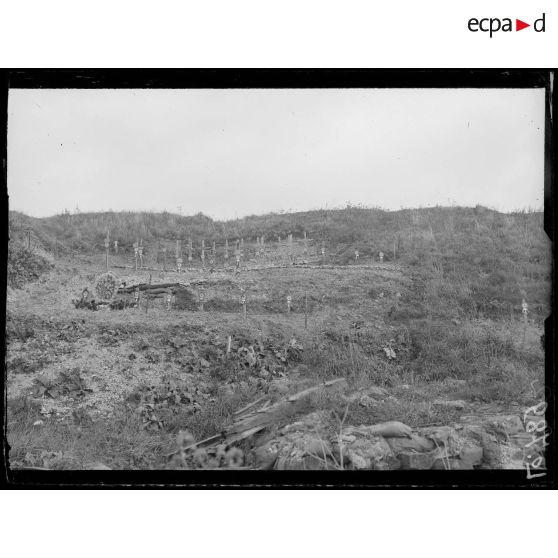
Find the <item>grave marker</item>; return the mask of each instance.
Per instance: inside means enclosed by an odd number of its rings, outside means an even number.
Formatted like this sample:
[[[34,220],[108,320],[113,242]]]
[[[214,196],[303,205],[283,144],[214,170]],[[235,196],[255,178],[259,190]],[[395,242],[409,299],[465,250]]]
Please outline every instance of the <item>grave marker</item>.
[[[359,256],[359,251],[357,250],[355,250],[355,261],[358,262]]]
[[[224,253],[224,257],[225,261],[227,261],[229,257],[229,248],[228,239],[226,239],[225,242]]]
[[[133,245],[134,249],[135,267],[136,272],[138,268],[138,244],[136,241]]]
[[[163,247],[163,252],[164,260],[163,265],[164,263],[164,271],[166,271],[166,262],[167,248],[165,247]]]
[[[109,246],[110,240],[109,242],[108,230],[107,232],[107,236],[104,243],[105,247],[106,257],[106,269],[108,272],[109,266]]]
[[[240,301],[243,307],[243,316],[246,317],[246,295],[243,293],[241,296]]]
[[[182,265],[183,261],[182,257],[178,257],[180,258],[177,258],[177,271],[179,275],[181,272]]]
[[[200,311],[203,312],[204,312],[204,305],[205,295],[203,289],[202,290],[199,295],[200,307]]]
[[[134,293],[134,301],[138,310],[140,307],[140,292],[139,287],[137,287]]]
[[[202,268],[206,267],[205,266],[205,242],[202,238],[201,256]]]
[[[138,248],[138,252],[140,260],[140,268],[143,269],[143,247],[141,244]]]
[[[287,301],[287,311],[290,315],[291,309],[291,305],[292,299],[290,295],[288,295],[286,299]]]
[[[522,301],[523,325],[523,334],[522,345],[524,345],[526,336],[526,332],[528,317],[528,305],[524,298]]]
[[[379,252],[379,261],[382,262],[383,262],[384,254],[383,252]]]
[[[166,299],[166,305],[167,311],[170,311],[171,309],[172,296],[172,292],[171,289],[169,289],[167,290]]]
[[[116,239],[114,242],[114,248],[115,254],[118,254],[118,242]]]

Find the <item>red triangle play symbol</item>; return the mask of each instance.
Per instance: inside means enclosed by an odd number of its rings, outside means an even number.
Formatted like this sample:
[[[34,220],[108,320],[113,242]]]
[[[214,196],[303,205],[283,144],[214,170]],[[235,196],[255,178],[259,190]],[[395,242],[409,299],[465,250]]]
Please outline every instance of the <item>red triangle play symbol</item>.
[[[519,31],[526,28],[530,26],[531,25],[522,21],[523,20],[516,19],[516,31]]]

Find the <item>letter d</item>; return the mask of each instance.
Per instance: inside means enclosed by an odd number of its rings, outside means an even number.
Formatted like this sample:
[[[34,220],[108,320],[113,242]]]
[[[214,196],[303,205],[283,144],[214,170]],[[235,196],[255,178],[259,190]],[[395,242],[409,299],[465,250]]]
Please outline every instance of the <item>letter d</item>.
[[[536,32],[545,32],[545,13],[543,13],[541,18],[535,20],[533,27]],[[540,28],[538,28],[539,21],[540,22],[542,22],[542,27]]]

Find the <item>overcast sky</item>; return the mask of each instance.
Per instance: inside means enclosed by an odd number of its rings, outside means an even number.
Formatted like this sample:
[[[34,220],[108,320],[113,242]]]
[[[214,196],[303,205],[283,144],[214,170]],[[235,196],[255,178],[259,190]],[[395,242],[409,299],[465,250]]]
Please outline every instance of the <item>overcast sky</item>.
[[[47,216],[68,210],[165,210],[186,215],[201,212],[217,219],[283,210],[299,210],[344,206],[347,202],[393,209],[433,205],[484,205],[504,211],[543,207],[544,139],[544,90],[437,90],[293,89],[289,90],[10,90],[8,112],[8,190],[11,208],[35,216]]]

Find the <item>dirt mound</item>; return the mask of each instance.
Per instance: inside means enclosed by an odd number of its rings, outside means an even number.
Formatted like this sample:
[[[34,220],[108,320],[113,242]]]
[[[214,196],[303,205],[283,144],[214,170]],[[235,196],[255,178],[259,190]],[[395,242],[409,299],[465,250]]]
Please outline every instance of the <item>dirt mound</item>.
[[[54,267],[47,259],[25,248],[10,245],[8,252],[7,279],[8,286],[12,288],[21,288],[27,283],[38,280],[40,276],[49,271]]]

